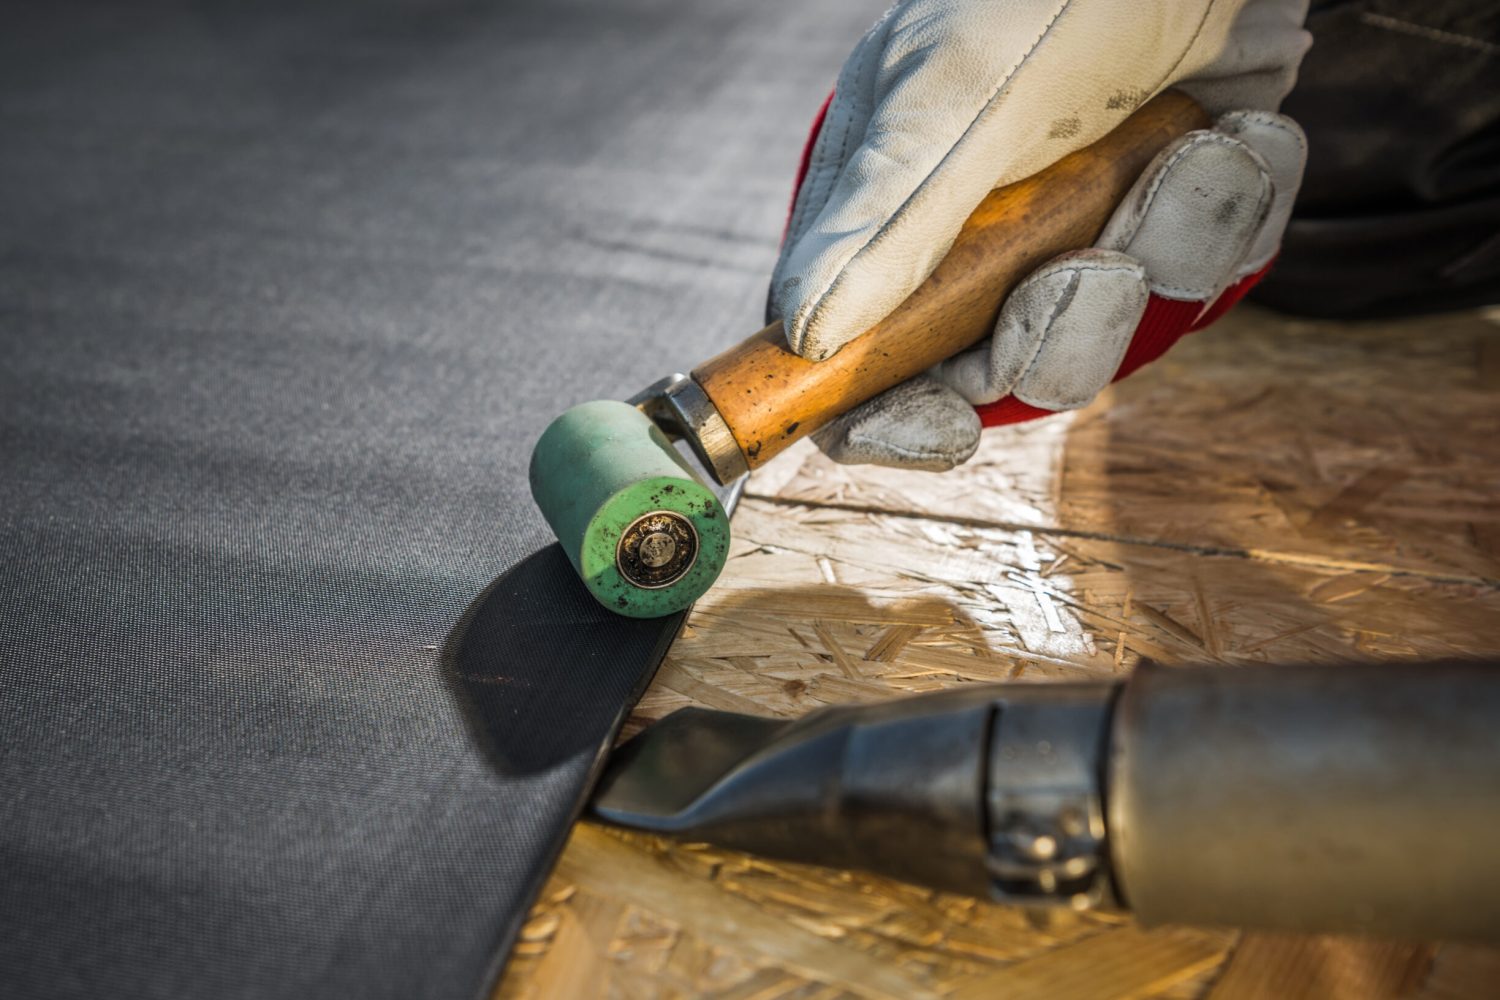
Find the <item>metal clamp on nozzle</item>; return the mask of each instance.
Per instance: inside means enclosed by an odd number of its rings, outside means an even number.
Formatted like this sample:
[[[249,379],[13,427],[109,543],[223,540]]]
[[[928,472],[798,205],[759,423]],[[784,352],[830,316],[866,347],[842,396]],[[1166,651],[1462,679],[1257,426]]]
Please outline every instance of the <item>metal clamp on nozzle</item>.
[[[1114,684],[1016,686],[997,699],[990,735],[988,790],[989,848],[988,866],[992,877],[992,895],[1000,902],[1066,904],[1080,909],[1114,902],[1109,875],[1102,784],[1111,708],[1118,686]]]
[[[946,692],[870,705],[827,708],[794,722],[691,709],[671,715],[617,751],[593,804],[596,814],[615,823],[685,836],[788,860],[864,869],[938,888],[1015,902],[1061,902],[1079,907],[1109,900],[1101,782],[1114,685],[963,686]]]
[[[678,373],[661,379],[627,401],[638,408],[665,433],[687,441],[698,458],[721,485],[727,485],[750,471],[744,456],[724,419],[707,395],[691,376]]]

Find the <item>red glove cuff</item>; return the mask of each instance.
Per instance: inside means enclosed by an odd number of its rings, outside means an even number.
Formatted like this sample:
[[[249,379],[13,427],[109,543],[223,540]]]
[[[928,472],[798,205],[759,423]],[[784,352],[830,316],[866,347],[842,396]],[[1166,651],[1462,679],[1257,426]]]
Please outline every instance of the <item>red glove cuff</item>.
[[[812,154],[822,129],[835,92],[831,90],[824,100],[813,120],[802,153],[789,205],[781,241],[784,246],[788,234],[798,195],[809,171]]]

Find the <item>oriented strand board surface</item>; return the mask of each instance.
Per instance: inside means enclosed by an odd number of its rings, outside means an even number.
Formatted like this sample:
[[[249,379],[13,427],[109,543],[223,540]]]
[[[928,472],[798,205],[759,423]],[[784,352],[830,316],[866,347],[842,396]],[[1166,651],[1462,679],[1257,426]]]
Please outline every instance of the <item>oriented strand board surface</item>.
[[[1362,326],[1293,323],[1245,308],[1078,416],[990,433],[976,461],[950,476],[834,466],[808,447],[796,449],[760,474],[736,519],[737,547],[720,586],[701,603],[633,720],[633,729],[688,704],[791,717],[825,704],[871,700],[972,682],[1026,683],[1128,672],[1140,656],[1225,663],[1500,652],[1500,326],[1480,314]],[[862,875],[794,866],[582,824],[575,833],[499,989],[503,998],[568,996],[777,998],[896,997],[1116,998],[1489,997],[1500,995],[1500,952],[1481,948],[1290,937],[1196,928],[1143,928],[1123,916],[1016,910]]]

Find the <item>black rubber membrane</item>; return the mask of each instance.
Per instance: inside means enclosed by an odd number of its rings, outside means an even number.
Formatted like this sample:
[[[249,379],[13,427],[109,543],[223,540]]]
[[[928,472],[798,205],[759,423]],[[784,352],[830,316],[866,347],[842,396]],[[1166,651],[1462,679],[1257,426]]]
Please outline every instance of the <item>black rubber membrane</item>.
[[[591,768],[675,629],[599,615],[555,547],[526,490],[528,450],[549,418],[584,398],[622,397],[756,329],[804,131],[847,48],[883,5],[791,0],[537,0],[522,2],[9,3],[0,14],[0,935],[0,991],[15,997],[473,997],[487,989],[575,814]]]

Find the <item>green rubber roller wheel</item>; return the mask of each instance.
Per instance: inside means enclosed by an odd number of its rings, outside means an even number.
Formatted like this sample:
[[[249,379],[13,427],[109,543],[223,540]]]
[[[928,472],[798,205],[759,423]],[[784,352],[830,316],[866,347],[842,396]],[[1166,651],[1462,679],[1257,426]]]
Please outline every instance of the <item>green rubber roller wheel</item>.
[[[633,406],[618,401],[595,401],[576,406],[562,414],[545,430],[534,450],[529,471],[532,496],[588,589],[606,608],[625,616],[643,618],[663,616],[686,608],[712,585],[727,559],[730,537],[728,517],[716,496],[696,478],[659,428]]]

